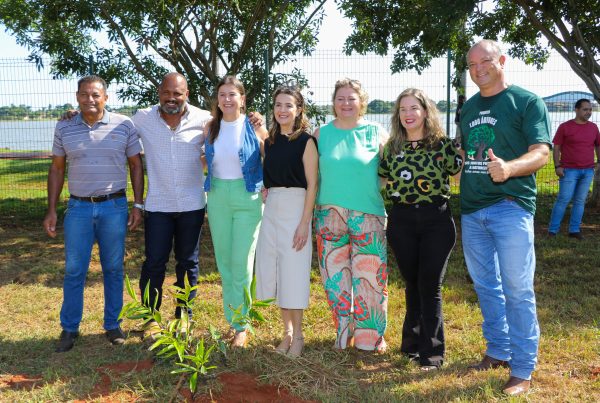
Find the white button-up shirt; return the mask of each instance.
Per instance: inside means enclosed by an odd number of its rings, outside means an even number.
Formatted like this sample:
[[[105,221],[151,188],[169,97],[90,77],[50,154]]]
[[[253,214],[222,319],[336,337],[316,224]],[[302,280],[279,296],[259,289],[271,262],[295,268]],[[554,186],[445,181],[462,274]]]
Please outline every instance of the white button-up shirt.
[[[157,212],[181,212],[197,210],[206,207],[206,197],[203,189],[204,175],[201,159],[205,139],[204,126],[211,117],[210,113],[188,104],[186,113],[182,117],[180,124],[175,130],[171,130],[167,123],[160,116],[158,105],[138,111],[132,118],[142,142],[145,154],[148,182],[148,189],[145,202],[146,211]]]

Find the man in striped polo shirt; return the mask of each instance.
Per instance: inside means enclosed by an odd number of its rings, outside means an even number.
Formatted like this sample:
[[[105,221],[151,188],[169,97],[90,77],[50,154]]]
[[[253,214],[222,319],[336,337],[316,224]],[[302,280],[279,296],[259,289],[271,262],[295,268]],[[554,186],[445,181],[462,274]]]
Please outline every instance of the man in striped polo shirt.
[[[51,164],[48,179],[48,209],[42,225],[50,237],[56,237],[56,207],[63,187],[66,165],[68,160],[68,188],[70,197],[64,219],[65,255],[65,273],[63,289],[63,302],[60,314],[62,332],[55,352],[64,352],[71,349],[79,333],[79,325],[82,318],[84,285],[94,242],[98,241],[104,284],[104,329],[111,344],[124,344],[125,337],[120,328],[118,317],[123,304],[123,266],[126,230],[136,228],[142,221],[141,209],[143,198],[143,169],[140,153],[139,137],[131,120],[125,116],[109,112],[104,107],[108,98],[105,81],[97,76],[86,76],[79,80],[76,96],[81,113],[72,119],[60,121],[55,130]],[[135,202],[133,210],[129,216],[125,190],[127,186],[127,164],[129,167]]]

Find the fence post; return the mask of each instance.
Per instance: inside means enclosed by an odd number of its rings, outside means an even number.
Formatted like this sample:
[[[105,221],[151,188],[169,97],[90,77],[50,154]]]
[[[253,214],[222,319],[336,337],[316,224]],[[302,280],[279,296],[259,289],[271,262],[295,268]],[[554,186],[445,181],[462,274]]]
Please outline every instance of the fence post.
[[[447,92],[446,97],[447,95],[446,118],[446,135],[450,137],[450,111],[451,103],[450,105],[451,88],[450,90],[451,82],[451,51],[449,48],[447,51]]]
[[[94,59],[92,55],[90,54],[88,58],[88,75],[93,75],[94,73]]]
[[[269,75],[270,71],[269,60],[269,52],[267,48],[264,51],[265,75],[265,82],[264,91],[265,105],[264,109],[265,113],[265,119],[267,130],[269,129],[269,121],[270,97],[270,93],[269,89],[270,85]]]

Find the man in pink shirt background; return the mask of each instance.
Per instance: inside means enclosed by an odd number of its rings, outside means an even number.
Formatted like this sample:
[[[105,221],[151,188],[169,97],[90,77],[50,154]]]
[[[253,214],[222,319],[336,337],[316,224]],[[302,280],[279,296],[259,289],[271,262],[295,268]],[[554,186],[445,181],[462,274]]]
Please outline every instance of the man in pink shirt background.
[[[561,222],[568,204],[572,201],[572,205],[568,231],[570,237],[582,240],[583,236],[580,229],[586,199],[594,174],[594,168],[598,166],[600,158],[600,132],[597,125],[589,120],[592,113],[592,106],[589,99],[579,99],[575,104],[575,118],[565,122],[560,125],[553,140],[554,147],[553,154],[556,174],[559,178],[559,192],[552,211],[548,230],[549,236],[555,236],[559,230]],[[596,163],[594,159],[594,151],[596,156]]]

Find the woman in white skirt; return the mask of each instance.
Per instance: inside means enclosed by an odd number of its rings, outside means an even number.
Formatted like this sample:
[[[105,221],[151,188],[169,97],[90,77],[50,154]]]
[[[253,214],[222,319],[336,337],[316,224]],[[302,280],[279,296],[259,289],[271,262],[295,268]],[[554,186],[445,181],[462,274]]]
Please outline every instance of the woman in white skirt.
[[[275,351],[295,358],[301,355],[304,345],[302,326],[303,310],[307,308],[309,302],[312,247],[312,232],[311,223],[317,188],[318,174],[318,156],[316,139],[308,133],[309,123],[305,115],[305,105],[303,96],[298,89],[290,87],[280,87],[275,91],[274,98],[272,125],[267,139],[264,144],[264,156],[263,171],[266,200],[256,254],[257,297],[261,299],[276,298],[276,303],[280,307],[284,330],[283,338]]]

